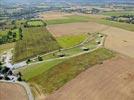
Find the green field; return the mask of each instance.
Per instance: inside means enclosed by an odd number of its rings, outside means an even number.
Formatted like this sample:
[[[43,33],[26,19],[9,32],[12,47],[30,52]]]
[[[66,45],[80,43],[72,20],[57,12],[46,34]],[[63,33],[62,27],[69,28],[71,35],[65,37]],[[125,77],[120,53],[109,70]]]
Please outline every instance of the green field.
[[[37,76],[48,70],[54,66],[64,61],[65,60],[57,60],[50,62],[46,62],[34,65],[29,66],[24,69],[21,70],[22,74],[23,74],[23,78],[26,80],[29,80],[36,76]]]
[[[40,54],[49,52],[55,50],[59,49],[60,47],[55,39],[48,31],[45,27],[33,27],[29,28],[24,28],[23,31],[24,35],[22,40],[16,42],[14,56],[14,62],[16,62],[24,60],[28,58],[36,56]]]
[[[101,14],[109,16],[116,16],[129,15],[134,15],[134,11],[108,11],[110,12],[105,12],[101,13]]]
[[[62,46],[60,47],[67,48],[72,47],[79,44],[84,41],[87,37],[87,34],[80,34],[78,35],[67,35],[59,37],[56,38],[57,42]]]
[[[89,17],[87,16],[78,16],[80,15],[76,16],[78,15],[74,15],[72,16],[67,16],[67,18],[63,19],[58,19],[50,20],[46,20],[47,25],[60,24],[70,23],[81,22],[85,22],[89,21]]]
[[[25,73],[23,78],[27,80],[29,83],[38,85],[43,92],[44,94],[53,92],[61,87],[66,83],[74,78],[83,71],[87,69],[88,68],[92,67],[93,65],[101,63],[101,62],[114,56],[113,52],[110,51],[106,49],[102,48],[101,48],[92,52],[85,54],[72,58],[66,60],[61,62],[57,62],[57,61],[52,64],[53,63],[49,64],[52,65],[48,68],[45,68],[49,66],[47,66],[46,62],[43,64],[39,64],[40,69],[36,72],[38,65],[32,66],[33,67],[27,70],[29,71],[25,70],[24,72],[21,73]],[[31,77],[29,76],[31,76],[30,73],[37,73],[39,74],[33,75],[36,77]],[[30,77],[29,78],[26,77]]]

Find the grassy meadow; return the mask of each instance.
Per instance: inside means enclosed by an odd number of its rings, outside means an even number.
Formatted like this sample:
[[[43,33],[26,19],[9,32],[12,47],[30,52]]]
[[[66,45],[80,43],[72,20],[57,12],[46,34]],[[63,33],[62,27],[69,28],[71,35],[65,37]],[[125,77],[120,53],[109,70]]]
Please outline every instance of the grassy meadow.
[[[57,41],[61,47],[66,48],[72,47],[81,43],[87,38],[87,34],[80,34],[78,35],[67,35],[59,37],[56,38]]]

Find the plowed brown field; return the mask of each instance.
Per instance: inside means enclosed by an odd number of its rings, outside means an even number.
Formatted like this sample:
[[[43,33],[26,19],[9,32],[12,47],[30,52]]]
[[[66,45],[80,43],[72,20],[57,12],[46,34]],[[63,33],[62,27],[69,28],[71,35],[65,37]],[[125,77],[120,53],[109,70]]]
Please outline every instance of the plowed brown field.
[[[47,97],[45,100],[134,100],[134,59],[133,59],[126,57],[116,57],[116,58],[106,61],[101,65],[97,65],[91,68],[90,68],[84,72],[83,72],[74,79],[61,88],[53,94]]]

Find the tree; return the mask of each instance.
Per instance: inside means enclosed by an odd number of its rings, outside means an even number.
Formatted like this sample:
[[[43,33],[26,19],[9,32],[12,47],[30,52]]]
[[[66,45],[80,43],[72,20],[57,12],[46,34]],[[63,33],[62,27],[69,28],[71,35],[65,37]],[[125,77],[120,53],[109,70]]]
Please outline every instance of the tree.
[[[12,34],[13,38],[16,38],[16,32],[13,32]]]
[[[2,66],[2,62],[0,60],[0,66]]]
[[[20,26],[19,31],[20,35],[22,32],[22,28]]]
[[[18,72],[18,75],[21,76],[22,76],[21,72]]]
[[[39,56],[38,55],[38,60],[41,61],[43,61],[43,58]]]
[[[8,31],[7,35],[12,36],[12,32],[10,31]]]
[[[20,75],[17,80],[20,81],[22,81],[22,79]]]
[[[27,59],[26,63],[28,64],[32,61],[30,59]]]

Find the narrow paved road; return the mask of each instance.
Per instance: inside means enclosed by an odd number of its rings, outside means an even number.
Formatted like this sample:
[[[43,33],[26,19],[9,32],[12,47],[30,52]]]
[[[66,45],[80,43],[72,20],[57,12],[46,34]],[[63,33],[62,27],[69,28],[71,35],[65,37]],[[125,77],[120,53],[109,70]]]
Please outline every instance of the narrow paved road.
[[[17,81],[15,82],[3,80],[0,80],[0,82],[10,83],[14,84],[18,84],[24,87],[28,96],[29,100],[34,100],[34,98],[31,91],[30,87],[27,83],[23,82],[19,82]],[[21,100],[21,98],[19,99]],[[12,99],[12,98],[11,97],[11,99]]]

